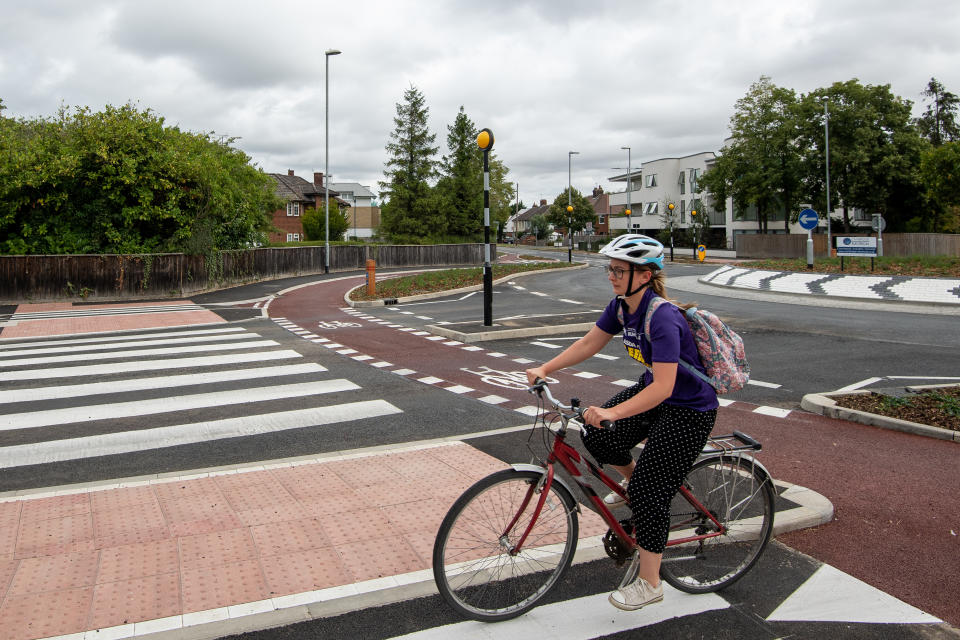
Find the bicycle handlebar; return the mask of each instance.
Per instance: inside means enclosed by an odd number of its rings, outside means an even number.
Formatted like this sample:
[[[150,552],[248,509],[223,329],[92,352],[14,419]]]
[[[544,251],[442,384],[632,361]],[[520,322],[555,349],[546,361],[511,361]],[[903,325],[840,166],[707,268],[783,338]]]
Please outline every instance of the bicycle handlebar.
[[[571,410],[575,413],[576,417],[586,424],[583,414],[584,410],[578,406],[565,405],[552,396],[547,382],[541,378],[537,378],[532,386],[528,388],[528,393],[545,394],[547,400],[555,409]],[[600,426],[606,429],[615,430],[615,423],[608,420],[602,420]]]

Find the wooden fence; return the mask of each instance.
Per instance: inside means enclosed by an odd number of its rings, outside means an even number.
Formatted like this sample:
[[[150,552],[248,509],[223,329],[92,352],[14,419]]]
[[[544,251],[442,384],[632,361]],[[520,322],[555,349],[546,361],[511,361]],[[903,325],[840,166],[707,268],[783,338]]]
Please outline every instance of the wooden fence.
[[[960,256],[960,235],[950,234],[905,233],[886,233],[882,235],[884,256],[906,256],[917,255],[932,256],[937,255]],[[807,236],[802,234],[740,234],[735,237],[735,250],[738,258],[806,258],[806,248]],[[827,238],[825,234],[814,234],[814,255],[822,257],[827,255]],[[867,236],[873,234],[853,233],[835,233],[832,237],[843,236]]]
[[[180,254],[0,256],[0,301],[13,302],[87,299],[92,300],[176,297],[248,282],[324,272],[325,246],[303,246],[219,252],[210,258]],[[378,269],[402,267],[481,265],[484,259],[484,244],[453,244],[449,245],[333,245],[330,252],[330,272],[363,269],[368,259],[375,259]]]

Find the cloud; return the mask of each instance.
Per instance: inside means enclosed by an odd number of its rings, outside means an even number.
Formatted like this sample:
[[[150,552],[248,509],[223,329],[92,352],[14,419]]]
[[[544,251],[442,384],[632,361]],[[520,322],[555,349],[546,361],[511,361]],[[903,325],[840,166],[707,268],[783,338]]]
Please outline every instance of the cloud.
[[[617,189],[607,179],[627,164],[622,146],[632,146],[632,163],[720,148],[736,101],[762,74],[800,93],[855,77],[868,84],[891,84],[894,93],[915,101],[932,75],[954,92],[960,91],[958,59],[960,14],[935,1],[798,0],[789,4],[750,0],[734,3],[607,0],[589,3],[567,0],[426,3],[414,0],[380,0],[346,3],[167,0],[161,4],[115,0],[38,0],[8,5],[0,29],[0,95],[11,116],[53,115],[61,104],[100,107],[128,102],[151,108],[182,129],[229,135],[263,170],[309,176],[325,166],[325,49],[338,48],[344,53],[330,59],[330,171],[336,180],[354,180],[374,187],[381,178],[396,104],[411,83],[424,93],[441,153],[446,153],[446,130],[461,105],[478,127],[491,127],[497,138],[495,151],[520,184],[522,200],[551,199],[567,186],[567,150],[581,151],[573,160],[573,184],[584,192],[597,185]]]

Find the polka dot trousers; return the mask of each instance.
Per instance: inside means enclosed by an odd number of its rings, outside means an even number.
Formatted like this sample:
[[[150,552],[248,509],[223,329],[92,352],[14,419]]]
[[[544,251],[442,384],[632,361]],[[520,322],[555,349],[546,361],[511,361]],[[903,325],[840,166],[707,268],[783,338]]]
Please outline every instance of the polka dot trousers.
[[[649,552],[663,553],[669,531],[669,513],[670,505],[684,478],[702,450],[714,425],[717,410],[700,411],[674,405],[662,404],[646,412],[617,421],[615,430],[587,426],[582,435],[584,446],[599,463],[626,466],[633,460],[631,449],[646,438],[646,443],[639,456],[627,489],[638,545]],[[642,390],[642,383],[624,390],[606,402],[602,407],[610,408],[631,398]]]

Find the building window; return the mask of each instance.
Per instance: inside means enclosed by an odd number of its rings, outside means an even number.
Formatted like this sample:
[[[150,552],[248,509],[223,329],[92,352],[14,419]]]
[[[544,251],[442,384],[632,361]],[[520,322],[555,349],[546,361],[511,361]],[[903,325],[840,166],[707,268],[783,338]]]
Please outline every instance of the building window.
[[[657,174],[648,174],[644,176],[645,178],[645,187],[650,188],[657,187],[658,185],[657,178]]]
[[[599,216],[598,214],[598,224],[605,224],[605,215],[600,214]]]
[[[648,215],[654,215],[658,213],[658,201],[652,202],[647,202],[644,208],[644,213]]]
[[[685,176],[685,172],[681,171],[679,175],[678,183],[679,191],[681,195],[685,194],[685,187],[686,181]]]
[[[634,231],[637,232],[639,232],[641,228],[641,223],[637,222],[634,222],[632,226]]]
[[[701,169],[689,169],[689,178],[691,190],[691,193],[696,193],[699,191],[697,182],[701,174]]]
[[[686,204],[685,200],[681,200],[680,207],[680,222],[685,224],[686,220]]]
[[[300,216],[300,202],[287,202],[287,216]]]

